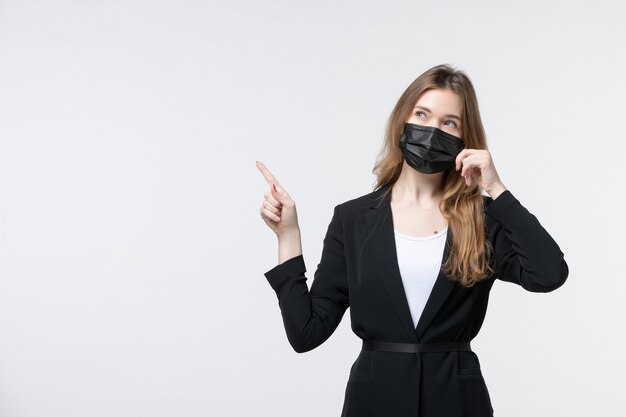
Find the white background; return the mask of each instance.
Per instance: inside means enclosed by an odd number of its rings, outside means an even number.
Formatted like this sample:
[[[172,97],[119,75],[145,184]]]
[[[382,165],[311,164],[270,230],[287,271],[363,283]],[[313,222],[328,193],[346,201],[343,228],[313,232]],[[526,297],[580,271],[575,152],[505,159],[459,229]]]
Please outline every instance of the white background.
[[[422,71],[445,62],[467,72],[475,85],[494,163],[503,182],[560,244],[571,271],[567,283],[555,292],[539,295],[500,280],[493,285],[486,321],[472,345],[479,357],[496,416],[613,416],[623,411],[625,283],[623,270],[625,111],[626,76],[624,6],[617,2],[393,1],[374,4],[358,1],[58,1],[0,1],[0,417],[142,416],[339,416],[350,366],[360,350],[360,340],[350,331],[349,310],[331,339],[313,351],[298,355],[287,342],[275,294],[262,274],[277,264],[276,238],[258,215],[264,193],[269,189],[254,162],[263,161],[297,202],[309,286],[321,254],[322,240],[336,204],[370,192],[374,182],[372,170],[388,116],[401,93]]]

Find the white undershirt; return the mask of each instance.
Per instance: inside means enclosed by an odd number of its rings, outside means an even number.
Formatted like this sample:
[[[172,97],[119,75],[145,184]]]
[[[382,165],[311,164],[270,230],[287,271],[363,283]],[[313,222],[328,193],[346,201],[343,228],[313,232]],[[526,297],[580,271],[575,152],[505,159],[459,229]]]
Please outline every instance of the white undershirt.
[[[441,265],[448,227],[429,237],[415,237],[402,234],[394,229],[399,268],[405,292],[410,309],[414,325],[416,327],[439,273]]]

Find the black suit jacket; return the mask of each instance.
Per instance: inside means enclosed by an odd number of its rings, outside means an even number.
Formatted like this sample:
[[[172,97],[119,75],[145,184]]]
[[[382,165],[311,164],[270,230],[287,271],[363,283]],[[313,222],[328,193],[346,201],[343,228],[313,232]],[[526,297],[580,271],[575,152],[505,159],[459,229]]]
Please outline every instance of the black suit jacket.
[[[286,260],[264,274],[277,296],[287,337],[294,350],[301,353],[312,350],[327,340],[337,327],[349,306],[352,330],[360,339],[414,343],[470,341],[477,335],[485,317],[490,289],[496,279],[514,283],[531,292],[549,292],[561,286],[568,276],[568,266],[558,245],[532,214],[507,189],[495,199],[485,196],[486,235],[494,247],[495,274],[471,288],[466,288],[453,281],[441,270],[416,327],[414,327],[398,267],[392,217],[388,184],[375,191],[336,206],[324,240],[322,254],[309,292],[303,255]],[[345,392],[342,417],[415,417],[492,416],[493,408],[477,355],[472,351],[409,353],[362,350],[351,366]],[[449,227],[442,262],[450,252],[452,231]]]

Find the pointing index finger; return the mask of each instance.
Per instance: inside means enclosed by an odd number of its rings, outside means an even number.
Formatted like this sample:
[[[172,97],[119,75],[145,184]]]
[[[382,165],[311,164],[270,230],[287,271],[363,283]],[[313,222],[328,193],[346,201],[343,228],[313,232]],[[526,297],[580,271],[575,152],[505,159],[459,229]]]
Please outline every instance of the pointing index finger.
[[[256,164],[258,168],[259,169],[266,180],[270,186],[273,182],[273,184],[280,185],[274,176],[261,161],[256,161]]]

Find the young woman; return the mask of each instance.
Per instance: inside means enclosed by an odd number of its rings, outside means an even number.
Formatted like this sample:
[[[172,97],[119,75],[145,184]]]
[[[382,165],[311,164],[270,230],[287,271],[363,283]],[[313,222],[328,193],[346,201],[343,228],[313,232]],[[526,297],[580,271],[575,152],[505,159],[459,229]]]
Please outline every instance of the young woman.
[[[531,292],[550,292],[562,286],[570,271],[559,246],[539,222],[502,183],[488,149],[475,93],[468,76],[446,64],[431,68],[413,81],[399,99],[388,120],[384,145],[374,169],[377,179],[374,191],[335,206],[311,288],[307,288],[295,202],[263,164],[257,161],[257,165],[272,188],[265,196],[261,210],[262,219],[278,236],[279,264],[264,274],[277,296],[288,340],[296,352],[308,352],[323,343],[335,330],[349,306],[353,332],[362,340],[362,349],[350,370],[341,417],[414,417],[493,416],[493,408],[476,353],[471,350],[470,342],[480,330],[486,312],[490,290],[496,279],[512,282]]]

